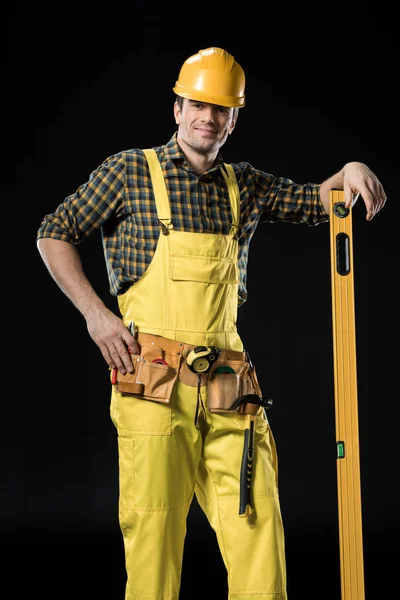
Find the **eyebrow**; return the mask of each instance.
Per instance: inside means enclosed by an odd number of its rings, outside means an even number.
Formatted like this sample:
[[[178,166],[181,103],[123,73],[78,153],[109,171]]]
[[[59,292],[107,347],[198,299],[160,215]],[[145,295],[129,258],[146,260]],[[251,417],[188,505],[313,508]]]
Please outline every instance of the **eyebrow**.
[[[206,104],[210,104],[216,107],[217,108],[221,108],[225,109],[230,108],[225,106],[213,104],[205,101],[200,100],[196,100],[188,99],[190,104],[191,103],[194,104],[194,103],[198,104],[196,103]]]

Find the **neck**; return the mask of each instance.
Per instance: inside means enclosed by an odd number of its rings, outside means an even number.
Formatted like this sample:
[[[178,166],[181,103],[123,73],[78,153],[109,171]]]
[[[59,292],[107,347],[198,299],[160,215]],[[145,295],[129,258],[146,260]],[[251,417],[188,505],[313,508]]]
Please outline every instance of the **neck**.
[[[218,154],[218,150],[212,152],[206,153],[200,153],[195,150],[185,142],[178,136],[177,140],[180,147],[186,159],[196,174],[200,175],[212,167]]]

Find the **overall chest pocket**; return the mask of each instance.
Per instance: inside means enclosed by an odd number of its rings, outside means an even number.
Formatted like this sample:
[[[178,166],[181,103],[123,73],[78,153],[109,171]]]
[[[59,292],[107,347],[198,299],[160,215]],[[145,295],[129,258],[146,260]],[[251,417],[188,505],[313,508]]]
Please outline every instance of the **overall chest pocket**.
[[[230,259],[217,257],[186,255],[172,255],[170,261],[170,278],[174,281],[186,281],[221,284],[238,284],[238,270],[236,262]]]

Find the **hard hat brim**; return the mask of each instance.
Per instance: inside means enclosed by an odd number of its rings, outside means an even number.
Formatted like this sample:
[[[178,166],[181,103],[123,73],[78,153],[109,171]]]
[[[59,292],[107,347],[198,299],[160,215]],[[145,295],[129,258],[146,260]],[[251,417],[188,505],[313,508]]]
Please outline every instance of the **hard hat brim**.
[[[189,93],[185,92],[177,81],[173,90],[176,95],[192,100],[199,101],[226,107],[231,108],[242,108],[245,104],[245,97],[220,96],[210,95],[205,93],[198,90],[193,90]]]

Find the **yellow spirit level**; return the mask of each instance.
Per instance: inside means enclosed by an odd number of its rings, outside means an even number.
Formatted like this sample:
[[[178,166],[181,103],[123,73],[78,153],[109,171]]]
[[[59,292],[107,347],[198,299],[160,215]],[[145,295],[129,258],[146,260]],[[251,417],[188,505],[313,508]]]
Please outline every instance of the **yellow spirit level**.
[[[341,594],[342,600],[365,600],[364,575],[361,496],[358,415],[354,288],[354,276],[352,234],[352,210],[345,207],[343,190],[330,190],[330,231],[333,343],[334,383],[337,460],[338,517],[339,523]]]

